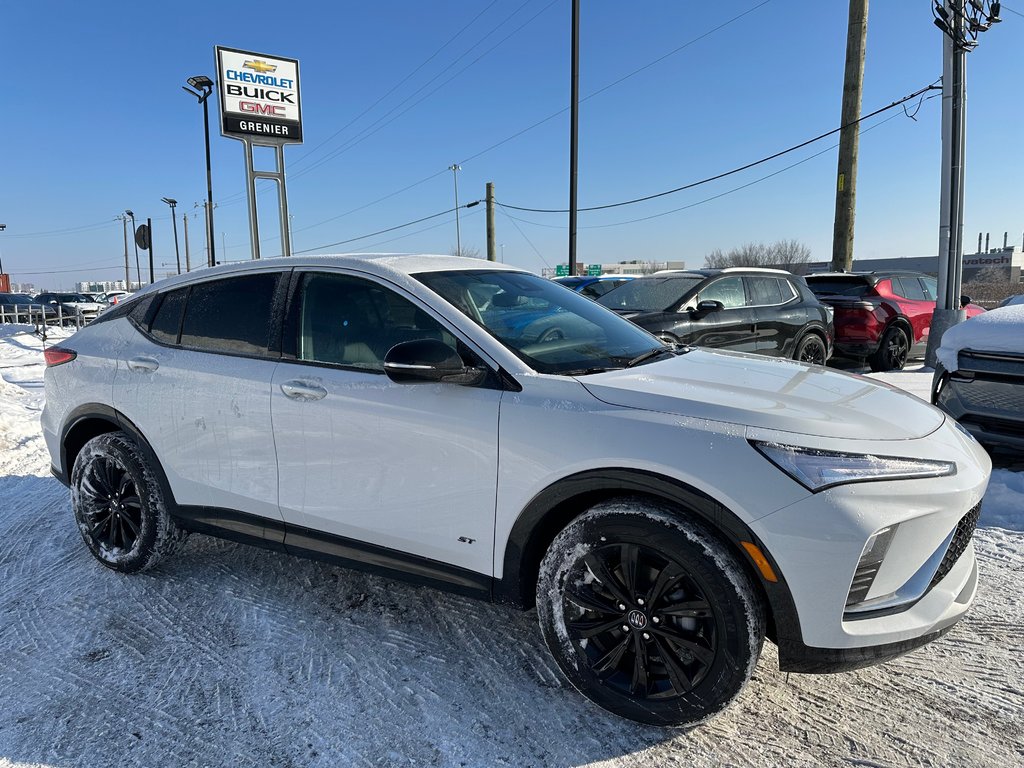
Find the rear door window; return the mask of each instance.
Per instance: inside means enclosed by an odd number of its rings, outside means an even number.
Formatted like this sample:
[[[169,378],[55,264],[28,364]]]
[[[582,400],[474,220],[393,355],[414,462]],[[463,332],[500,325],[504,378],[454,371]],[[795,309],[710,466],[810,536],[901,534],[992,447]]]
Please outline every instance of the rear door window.
[[[169,292],[164,296],[150,325],[149,332],[152,337],[159,342],[166,344],[177,344],[181,323],[181,319],[189,289],[185,288]]]
[[[189,295],[182,322],[180,344],[185,347],[206,351],[252,356],[268,356],[273,318],[272,311],[276,291],[281,274],[276,272],[240,276],[194,285]]]

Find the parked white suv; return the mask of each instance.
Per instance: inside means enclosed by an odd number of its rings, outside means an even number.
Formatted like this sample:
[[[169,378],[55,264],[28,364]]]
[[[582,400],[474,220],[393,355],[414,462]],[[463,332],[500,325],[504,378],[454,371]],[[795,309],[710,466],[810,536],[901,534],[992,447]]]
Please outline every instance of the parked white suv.
[[[136,294],[47,354],[46,405],[42,421],[55,475],[70,486],[74,514],[85,543],[103,565],[125,573],[149,568],[195,531],[362,568],[537,610],[548,648],[571,683],[598,704],[621,715],[651,724],[693,724],[725,708],[750,678],[766,635],[778,645],[781,669],[808,672],[850,669],[894,657],[940,636],[964,616],[976,592],[977,572],[971,537],[991,466],[976,441],[935,408],[894,388],[818,366],[664,344],[614,313],[557,284],[510,267],[448,256],[296,257],[226,266],[167,279]]]

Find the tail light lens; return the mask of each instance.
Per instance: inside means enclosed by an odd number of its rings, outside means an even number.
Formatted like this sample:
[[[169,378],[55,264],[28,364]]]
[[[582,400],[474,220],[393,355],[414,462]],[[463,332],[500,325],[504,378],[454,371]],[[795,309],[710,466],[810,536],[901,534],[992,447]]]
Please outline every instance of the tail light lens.
[[[44,359],[47,367],[55,366],[72,361],[77,357],[77,353],[70,349],[58,346],[53,346],[44,350]]]

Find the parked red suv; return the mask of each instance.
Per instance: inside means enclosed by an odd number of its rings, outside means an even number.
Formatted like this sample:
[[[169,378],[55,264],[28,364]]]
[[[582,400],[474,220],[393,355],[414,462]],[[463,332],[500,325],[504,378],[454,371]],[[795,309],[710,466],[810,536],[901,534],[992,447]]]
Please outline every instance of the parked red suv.
[[[863,273],[825,273],[807,276],[806,282],[820,300],[834,308],[835,343],[834,356],[868,362],[873,371],[901,370],[909,357],[923,357],[937,297],[937,280],[933,277],[918,272],[892,271]],[[969,318],[984,312],[984,308],[969,303],[969,298],[961,297]]]

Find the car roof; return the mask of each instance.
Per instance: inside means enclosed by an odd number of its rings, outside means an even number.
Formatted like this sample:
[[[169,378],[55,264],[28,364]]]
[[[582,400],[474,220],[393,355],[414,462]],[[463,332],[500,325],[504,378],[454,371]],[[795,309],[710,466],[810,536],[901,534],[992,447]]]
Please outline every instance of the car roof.
[[[286,268],[324,268],[335,267],[352,269],[391,279],[404,278],[424,272],[477,270],[515,272],[527,272],[521,268],[477,258],[427,254],[404,254],[382,253],[378,254],[340,254],[306,255],[243,261],[198,269],[185,274],[172,276],[137,291],[135,295],[149,293],[153,290],[162,290],[178,285],[238,273]]]
[[[750,267],[730,267],[726,268],[710,268],[679,270],[660,270],[649,276],[659,277],[680,276],[691,276],[705,278],[726,274],[763,274],[792,276],[792,273],[785,270],[768,268]]]

